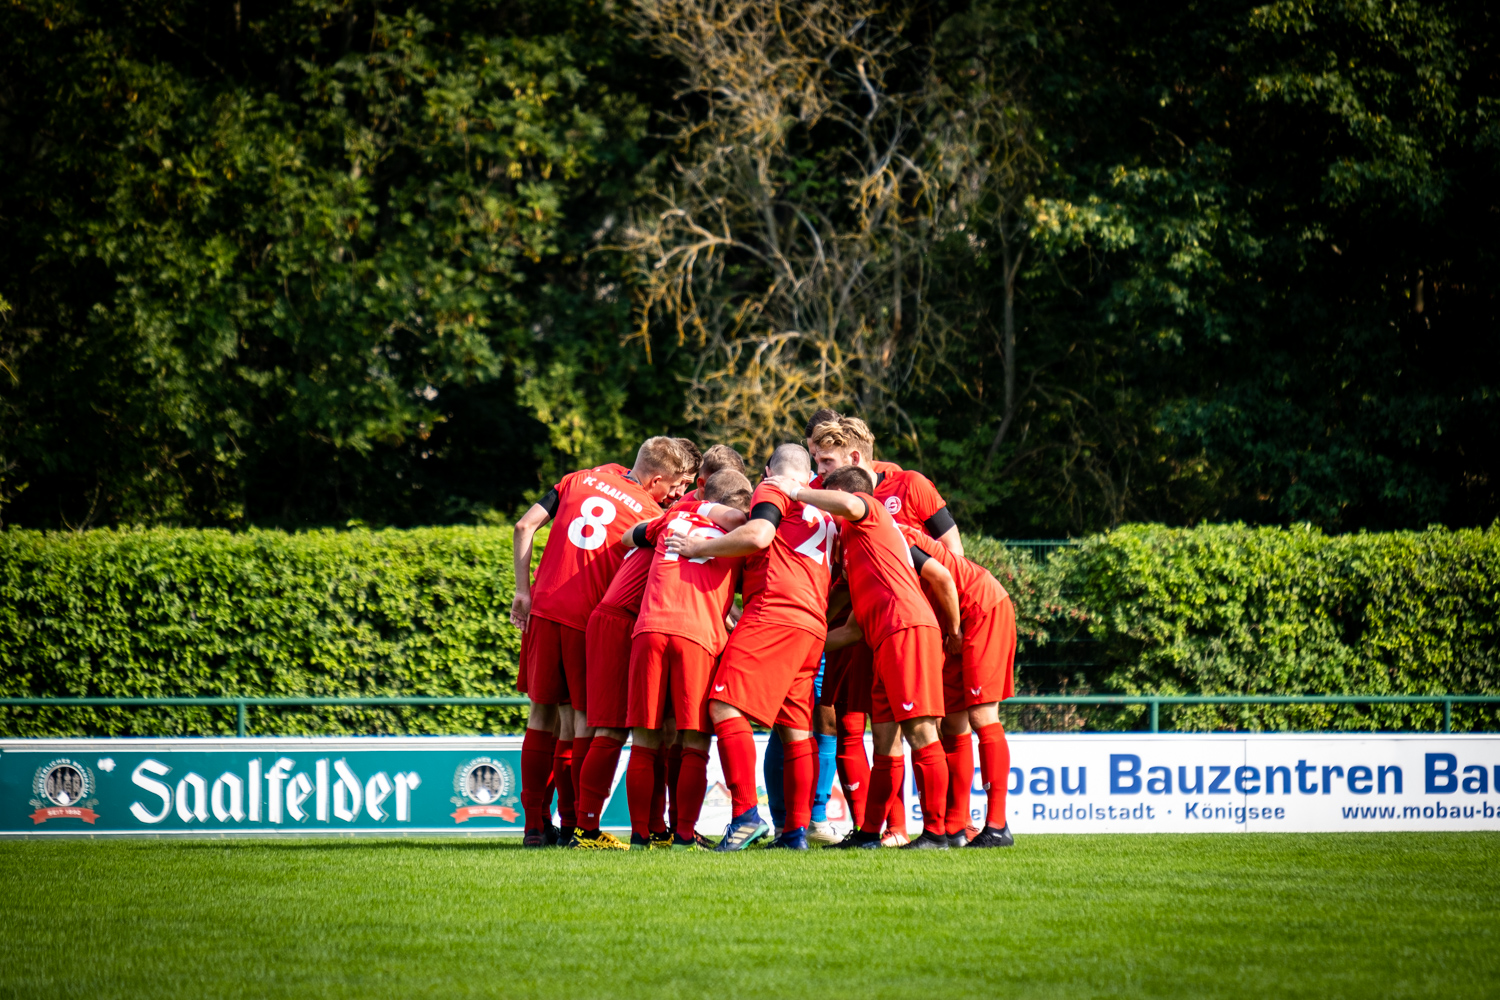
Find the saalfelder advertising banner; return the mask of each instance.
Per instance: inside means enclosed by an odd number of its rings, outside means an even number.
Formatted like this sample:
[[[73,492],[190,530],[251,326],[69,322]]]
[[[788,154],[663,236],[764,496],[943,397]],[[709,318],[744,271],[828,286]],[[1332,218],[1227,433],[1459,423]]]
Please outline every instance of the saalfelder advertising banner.
[[[518,737],[357,738],[85,739],[0,741],[0,836],[103,835],[180,836],[354,834],[416,835],[513,833],[521,830]],[[1010,737],[1012,760],[1007,779],[1007,817],[1015,833],[1439,830],[1500,829],[1500,735],[1206,734],[1023,734]],[[698,829],[716,834],[728,820],[729,803],[715,753],[710,755],[709,794]],[[611,830],[629,827],[621,778],[629,760],[626,750],[602,824]],[[971,821],[982,826],[988,795],[978,770],[973,776]],[[904,793],[912,832],[920,828],[921,815],[909,765]],[[848,829],[846,801],[836,783],[828,814],[837,829]]]

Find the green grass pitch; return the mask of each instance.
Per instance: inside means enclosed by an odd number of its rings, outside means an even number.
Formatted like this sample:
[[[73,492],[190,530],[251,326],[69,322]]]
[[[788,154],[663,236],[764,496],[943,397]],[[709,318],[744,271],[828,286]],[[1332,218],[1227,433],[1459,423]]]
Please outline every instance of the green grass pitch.
[[[1092,997],[1096,996],[1375,997],[1500,995],[1500,834],[1269,835],[1023,836],[1012,850],[947,852],[677,853],[588,854],[551,850],[523,852],[515,840],[198,842],[0,842],[0,997],[558,997],[570,1000],[610,997]]]

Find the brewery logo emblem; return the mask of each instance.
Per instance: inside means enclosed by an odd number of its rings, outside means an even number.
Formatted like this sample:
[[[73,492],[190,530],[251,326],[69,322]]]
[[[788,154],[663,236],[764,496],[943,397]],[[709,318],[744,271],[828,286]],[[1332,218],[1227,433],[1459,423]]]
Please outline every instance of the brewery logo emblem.
[[[464,823],[471,819],[482,817],[498,818],[506,822],[514,822],[520,817],[516,807],[519,800],[517,793],[518,784],[514,770],[508,763],[487,757],[477,757],[463,764],[455,771],[454,786],[455,795],[451,801],[458,807],[452,815],[456,823]]]
[[[886,498],[884,502],[884,506],[892,515],[896,515],[900,513],[902,509],[902,502],[900,497],[893,495]]]
[[[92,771],[83,764],[68,758],[58,758],[37,769],[32,785],[34,797],[29,801],[35,811],[31,815],[35,825],[55,819],[77,819],[90,824],[95,823],[98,814],[91,808],[98,803],[92,796],[95,790],[95,781]]]

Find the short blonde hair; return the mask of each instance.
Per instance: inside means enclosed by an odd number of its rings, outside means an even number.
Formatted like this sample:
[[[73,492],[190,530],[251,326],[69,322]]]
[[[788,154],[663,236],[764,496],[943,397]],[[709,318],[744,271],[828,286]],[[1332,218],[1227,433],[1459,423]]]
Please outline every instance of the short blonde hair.
[[[664,436],[655,436],[645,440],[638,449],[634,469],[646,475],[659,475],[665,477],[681,477],[690,457],[676,439]]]
[[[845,451],[856,449],[861,450],[867,460],[873,458],[875,441],[872,432],[863,420],[853,417],[841,417],[834,421],[826,421],[813,428],[808,438],[815,447],[821,449],[835,449]]]

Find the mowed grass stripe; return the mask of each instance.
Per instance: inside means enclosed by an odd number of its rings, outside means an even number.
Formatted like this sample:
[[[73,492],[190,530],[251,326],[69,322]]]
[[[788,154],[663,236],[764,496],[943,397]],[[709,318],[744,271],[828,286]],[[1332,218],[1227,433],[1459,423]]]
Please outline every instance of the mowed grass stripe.
[[[1368,834],[1358,835],[1034,836],[1009,851],[748,853],[730,856],[689,853],[522,852],[515,841],[0,842],[0,995],[32,997],[594,997],[1227,996],[1494,996],[1500,990],[1500,834]]]

